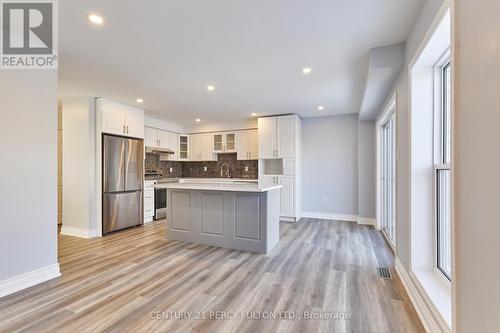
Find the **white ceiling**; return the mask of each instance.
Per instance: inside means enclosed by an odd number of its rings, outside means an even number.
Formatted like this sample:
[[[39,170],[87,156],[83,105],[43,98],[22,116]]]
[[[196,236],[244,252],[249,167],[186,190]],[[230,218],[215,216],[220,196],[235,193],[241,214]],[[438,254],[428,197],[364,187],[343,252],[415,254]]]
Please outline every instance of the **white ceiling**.
[[[164,119],[184,125],[193,125],[195,118],[201,118],[203,123],[210,123],[248,119],[253,111],[261,115],[296,113],[304,117],[358,113],[361,107],[368,68],[368,51],[375,47],[404,42],[423,0],[216,0],[212,1],[188,0],[165,1],[109,0],[73,0],[59,2],[60,65],[60,100],[83,95],[102,96],[133,105],[137,96],[145,99],[142,107]],[[86,19],[87,13],[99,13],[106,20],[103,26],[92,26]],[[302,74],[302,67],[312,67],[312,73],[306,76]],[[207,83],[217,88],[212,93],[206,90]],[[324,112],[316,110],[319,105],[325,106]]]

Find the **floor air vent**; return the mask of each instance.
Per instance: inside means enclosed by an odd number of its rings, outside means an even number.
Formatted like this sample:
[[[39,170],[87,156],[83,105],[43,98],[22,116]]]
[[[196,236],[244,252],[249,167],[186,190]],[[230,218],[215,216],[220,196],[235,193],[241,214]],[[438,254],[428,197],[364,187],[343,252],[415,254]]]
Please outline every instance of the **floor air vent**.
[[[379,277],[386,279],[392,279],[391,273],[389,268],[385,267],[378,267]]]

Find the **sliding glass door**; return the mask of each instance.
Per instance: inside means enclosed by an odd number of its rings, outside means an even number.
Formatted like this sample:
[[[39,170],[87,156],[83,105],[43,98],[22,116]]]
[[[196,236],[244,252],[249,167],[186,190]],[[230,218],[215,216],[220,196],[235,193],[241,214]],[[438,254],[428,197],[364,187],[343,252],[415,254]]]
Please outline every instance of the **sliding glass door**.
[[[381,146],[381,184],[381,221],[382,229],[387,238],[395,245],[396,239],[395,209],[396,207],[396,114],[393,112],[382,126],[380,134]]]

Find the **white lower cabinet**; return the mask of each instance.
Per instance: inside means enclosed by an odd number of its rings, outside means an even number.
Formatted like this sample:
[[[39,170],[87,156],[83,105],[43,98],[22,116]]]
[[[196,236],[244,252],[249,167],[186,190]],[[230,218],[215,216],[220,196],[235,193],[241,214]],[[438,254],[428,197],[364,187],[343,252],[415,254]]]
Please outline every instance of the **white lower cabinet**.
[[[280,198],[281,203],[280,208],[281,212],[281,216],[291,217],[295,217],[295,177],[285,176],[280,176],[279,179],[280,185],[282,185],[281,192],[281,200]]]
[[[296,178],[293,176],[285,176],[261,175],[259,179],[259,183],[261,187],[266,187],[276,185],[282,185],[282,188],[280,190],[280,216],[294,218],[296,209],[295,204],[295,196],[296,184],[295,186]]]
[[[275,185],[279,185],[279,176],[263,175],[259,177],[259,186],[262,187],[267,187]]]
[[[144,188],[144,223],[152,222],[153,221],[154,213],[154,182],[152,181],[145,181]]]

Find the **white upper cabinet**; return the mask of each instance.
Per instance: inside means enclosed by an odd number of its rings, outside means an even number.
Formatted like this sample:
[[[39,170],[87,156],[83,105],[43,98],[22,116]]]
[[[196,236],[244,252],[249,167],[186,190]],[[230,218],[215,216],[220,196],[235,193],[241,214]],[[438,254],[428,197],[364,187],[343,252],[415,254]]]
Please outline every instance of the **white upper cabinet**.
[[[144,111],[142,110],[139,111],[129,110],[126,115],[126,120],[125,120],[127,136],[139,138],[144,138],[145,132],[144,134],[145,129],[144,124]]]
[[[257,130],[245,130],[247,131],[242,131],[237,134],[237,160],[247,160],[258,159],[258,135]]]
[[[213,151],[213,135],[211,134],[205,134],[203,135],[202,144],[202,160],[205,161],[216,161],[217,159]]]
[[[170,149],[170,146],[169,141],[170,137],[169,132],[161,130],[158,130],[158,147],[161,148],[166,149]]]
[[[200,161],[202,157],[202,146],[201,135],[191,135],[190,138],[189,146],[190,156],[190,160],[195,161]]]
[[[274,158],[295,157],[295,129],[296,115],[291,115],[289,116],[284,116],[260,118],[258,120],[258,131],[259,153],[259,158]]]
[[[259,150],[258,139],[258,130],[251,130],[250,133],[250,148],[249,155],[250,159],[254,160],[258,159]]]
[[[170,155],[170,160],[177,160],[179,155],[178,153],[179,147],[179,135],[176,133],[171,132],[167,132],[168,142],[168,148],[174,152],[175,153]]]
[[[235,132],[229,132],[227,133],[219,133],[213,134],[213,152],[216,153],[227,153],[236,152],[237,148],[236,144],[237,144],[236,140],[237,136]]]
[[[158,130],[154,128],[148,127],[146,127],[145,130],[145,146],[148,147],[157,147],[158,145]]]
[[[277,150],[277,138],[276,134],[277,128],[277,122],[276,117],[268,117],[264,118],[258,118],[258,131],[259,153],[259,158],[272,158],[277,156],[276,152]]]
[[[179,134],[154,128],[146,127],[145,130],[145,146],[151,148],[160,148],[172,150],[173,154],[169,154],[168,160],[177,160],[179,155],[178,153],[179,149]]]
[[[144,138],[144,110],[132,107],[105,99],[101,98],[97,98],[97,107],[101,114],[101,132],[106,133],[139,138]]]
[[[213,135],[209,134],[195,134],[190,136],[190,160],[195,161],[211,161],[216,160],[213,151]]]
[[[277,117],[277,144],[278,156],[283,158],[288,157],[295,157],[295,120],[296,116],[291,115],[289,116],[283,116]]]

